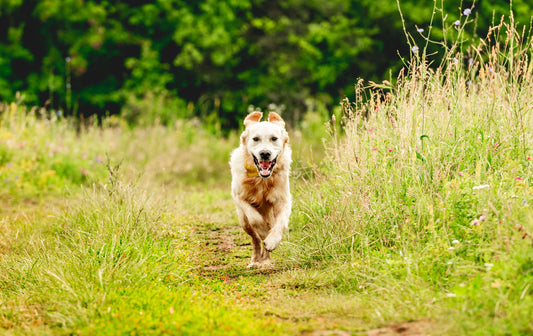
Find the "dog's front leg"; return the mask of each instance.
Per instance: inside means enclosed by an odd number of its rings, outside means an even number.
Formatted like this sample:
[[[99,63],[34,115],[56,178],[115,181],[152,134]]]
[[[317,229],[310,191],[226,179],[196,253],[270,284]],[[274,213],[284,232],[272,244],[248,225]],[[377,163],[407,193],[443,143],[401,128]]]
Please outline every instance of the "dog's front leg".
[[[249,203],[239,198],[234,198],[238,212],[238,214],[240,223],[243,228],[245,224],[244,220],[252,226],[256,226],[263,222],[264,220],[260,213],[258,212],[256,208],[252,207]]]
[[[291,211],[291,207],[290,202],[282,207],[278,215],[274,219],[269,233],[263,242],[265,250],[270,252],[278,247],[282,239],[283,234],[288,227],[288,224]]]

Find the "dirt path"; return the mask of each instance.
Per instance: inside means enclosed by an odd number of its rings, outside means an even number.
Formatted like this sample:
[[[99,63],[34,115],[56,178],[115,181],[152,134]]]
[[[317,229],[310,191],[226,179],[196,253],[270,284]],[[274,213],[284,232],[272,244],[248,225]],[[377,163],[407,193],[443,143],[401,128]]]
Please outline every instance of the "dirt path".
[[[224,284],[228,296],[234,296],[239,305],[260,308],[260,315],[272,318],[279,323],[288,323],[294,326],[294,333],[302,335],[320,336],[333,335],[401,336],[409,335],[418,336],[427,335],[431,324],[423,321],[413,321],[370,329],[364,328],[365,324],[357,310],[362,304],[355,293],[337,294],[334,289],[306,285],[309,279],[307,273],[315,273],[319,270],[306,270],[299,266],[280,262],[284,251],[275,251],[273,257],[275,264],[273,268],[261,270],[245,269],[251,255],[251,240],[238,225],[231,200],[228,195],[219,192],[214,200],[212,197],[208,209],[202,207],[196,208],[196,212],[186,216],[196,218],[191,239],[195,242],[194,257],[199,275],[208,282],[220,282]]]

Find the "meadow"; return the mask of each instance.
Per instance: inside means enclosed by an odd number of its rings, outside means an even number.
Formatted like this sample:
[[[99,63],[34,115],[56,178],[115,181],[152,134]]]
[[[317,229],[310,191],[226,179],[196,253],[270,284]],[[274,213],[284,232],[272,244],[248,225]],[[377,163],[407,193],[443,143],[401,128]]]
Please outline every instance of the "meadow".
[[[294,156],[292,179],[294,206],[289,231],[278,250],[273,253],[273,269],[246,270],[251,253],[250,241],[238,224],[230,193],[229,154],[238,144],[238,131],[224,135],[196,120],[178,121],[169,127],[155,124],[133,127],[117,115],[83,125],[46,108],[32,108],[16,102],[0,105],[0,333],[7,335],[201,335],[401,335],[533,335],[533,245],[532,126],[533,90],[530,36],[503,23],[477,45],[468,49],[453,43],[440,65],[431,64],[423,46],[414,47],[411,59],[394,84],[357,82],[354,95],[334,111],[309,110],[302,123],[290,130]]]

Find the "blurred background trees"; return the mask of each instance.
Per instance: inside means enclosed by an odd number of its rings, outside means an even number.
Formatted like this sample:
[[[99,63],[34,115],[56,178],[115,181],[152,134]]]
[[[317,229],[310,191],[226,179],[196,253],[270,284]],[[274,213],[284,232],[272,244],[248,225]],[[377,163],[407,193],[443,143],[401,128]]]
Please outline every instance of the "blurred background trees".
[[[0,7],[0,101],[19,101],[32,105],[46,105],[67,115],[79,116],[121,114],[132,122],[171,122],[177,118],[198,117],[216,122],[222,127],[235,127],[250,105],[266,108],[271,103],[285,107],[285,118],[298,121],[305,111],[321,106],[328,108],[337,104],[345,96],[352,96],[353,86],[358,77],[370,80],[393,80],[402,66],[402,56],[407,56],[411,51],[403,30],[396,0],[201,0],[195,1],[173,0],[140,1],[50,0],[2,0]],[[446,28],[453,34],[455,20],[473,20],[468,35],[484,37],[491,23],[499,23],[501,15],[509,15],[509,3],[505,0],[457,1],[438,0],[431,39],[440,41]],[[401,7],[411,44],[426,44],[422,36],[427,33],[434,6],[432,1],[401,0]],[[518,24],[529,24],[533,6],[528,0],[513,0],[513,10]],[[428,51],[438,53],[440,46],[430,43]],[[463,14],[465,8],[473,8],[470,15]]]

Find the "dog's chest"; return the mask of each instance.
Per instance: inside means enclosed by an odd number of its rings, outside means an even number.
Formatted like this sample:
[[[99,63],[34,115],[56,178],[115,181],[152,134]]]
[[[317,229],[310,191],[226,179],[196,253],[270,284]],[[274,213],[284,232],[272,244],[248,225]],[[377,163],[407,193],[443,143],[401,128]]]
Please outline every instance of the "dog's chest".
[[[267,206],[276,202],[276,194],[274,186],[276,185],[276,177],[272,176],[271,178],[266,179],[254,177],[248,177],[244,178],[243,183],[243,199],[244,199],[253,206],[257,208],[261,208]]]

